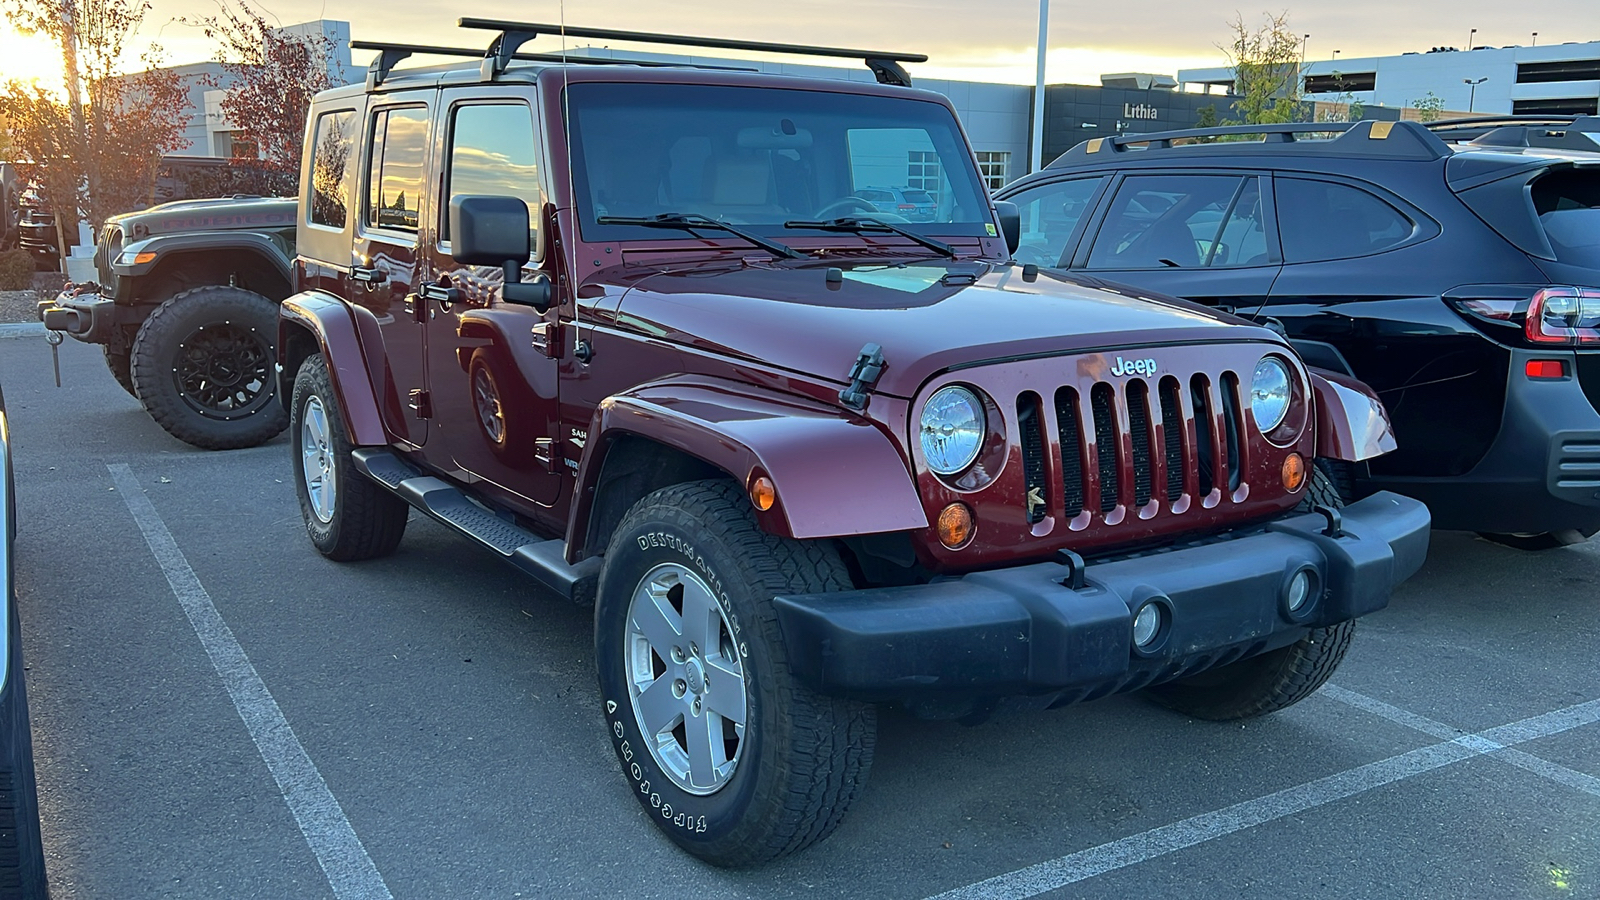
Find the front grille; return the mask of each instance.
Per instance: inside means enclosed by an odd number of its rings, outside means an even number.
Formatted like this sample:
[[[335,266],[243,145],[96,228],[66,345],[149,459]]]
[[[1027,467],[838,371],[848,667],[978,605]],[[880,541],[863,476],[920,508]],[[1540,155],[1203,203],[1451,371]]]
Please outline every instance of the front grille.
[[[1190,378],[1187,399],[1181,382],[1169,375],[1159,381],[1153,403],[1150,383],[1135,378],[1121,384],[1100,381],[1089,388],[1088,411],[1083,410],[1078,391],[1064,386],[1053,393],[1060,460],[1053,459],[1043,438],[1046,428],[1038,395],[1026,391],[1016,399],[1026,486],[1030,492],[1049,484],[1048,465],[1058,464],[1062,475],[1061,513],[1070,519],[1088,509],[1107,514],[1127,502],[1140,509],[1156,498],[1173,504],[1183,497],[1191,484],[1200,499],[1216,490],[1237,491],[1246,479],[1245,424],[1237,375],[1227,371],[1214,383],[1204,374]],[[1041,521],[1046,512],[1030,503],[1029,522]],[[1186,421],[1193,418],[1192,447]],[[1131,498],[1123,494],[1131,485]]]

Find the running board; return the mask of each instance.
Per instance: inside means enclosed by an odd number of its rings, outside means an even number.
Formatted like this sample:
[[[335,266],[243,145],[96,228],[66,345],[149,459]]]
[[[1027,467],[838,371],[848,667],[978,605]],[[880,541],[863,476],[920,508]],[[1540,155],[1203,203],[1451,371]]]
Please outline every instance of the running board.
[[[420,511],[497,553],[547,588],[570,600],[585,601],[592,599],[601,564],[600,557],[591,557],[575,565],[569,565],[564,558],[564,540],[542,538],[472,502],[462,490],[439,478],[423,474],[388,449],[364,448],[352,450],[352,457],[361,472]]]

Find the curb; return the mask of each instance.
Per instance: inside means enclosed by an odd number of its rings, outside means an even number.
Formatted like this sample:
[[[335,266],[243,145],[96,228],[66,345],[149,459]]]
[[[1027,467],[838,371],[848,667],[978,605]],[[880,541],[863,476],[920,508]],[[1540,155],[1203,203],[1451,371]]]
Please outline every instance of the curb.
[[[46,331],[43,323],[16,323],[14,324],[0,324],[0,339],[40,336],[44,335]]]

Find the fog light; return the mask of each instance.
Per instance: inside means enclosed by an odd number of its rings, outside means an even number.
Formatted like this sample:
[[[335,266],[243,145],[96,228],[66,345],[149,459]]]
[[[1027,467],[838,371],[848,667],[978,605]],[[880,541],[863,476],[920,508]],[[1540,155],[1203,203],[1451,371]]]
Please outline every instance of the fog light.
[[[961,502],[950,504],[941,511],[936,524],[939,539],[946,548],[954,550],[964,546],[971,538],[973,531],[973,520],[971,511]]]
[[[1304,484],[1306,471],[1304,459],[1300,454],[1292,452],[1284,459],[1281,473],[1283,485],[1288,492],[1292,493],[1297,491]]]
[[[1311,570],[1303,569],[1295,573],[1289,584],[1286,601],[1288,610],[1292,613],[1298,613],[1303,609],[1311,598],[1314,575]]]
[[[1161,608],[1157,603],[1151,602],[1146,604],[1139,609],[1135,616],[1133,624],[1133,640],[1136,647],[1143,648],[1147,647],[1154,642],[1161,630],[1162,618]]]

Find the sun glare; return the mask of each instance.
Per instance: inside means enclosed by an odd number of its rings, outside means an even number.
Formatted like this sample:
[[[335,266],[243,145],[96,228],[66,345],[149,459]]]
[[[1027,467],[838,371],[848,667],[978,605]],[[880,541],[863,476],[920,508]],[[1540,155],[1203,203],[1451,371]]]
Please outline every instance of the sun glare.
[[[42,87],[59,92],[62,84],[62,64],[60,50],[47,38],[41,35],[23,35],[8,25],[0,24],[0,80],[37,81]]]

